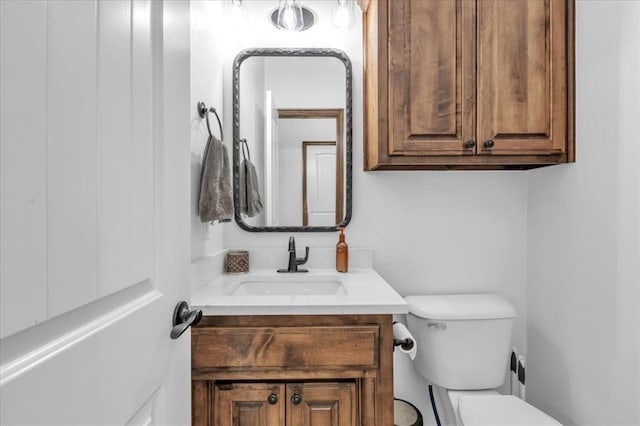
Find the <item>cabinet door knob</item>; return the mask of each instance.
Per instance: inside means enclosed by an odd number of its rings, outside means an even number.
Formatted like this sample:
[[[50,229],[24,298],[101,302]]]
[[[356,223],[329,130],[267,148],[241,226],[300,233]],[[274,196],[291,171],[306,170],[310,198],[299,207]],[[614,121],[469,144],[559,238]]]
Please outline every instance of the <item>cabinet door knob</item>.
[[[302,398],[299,394],[295,393],[291,398],[291,400],[292,404],[297,405],[301,403],[302,399]]]
[[[492,148],[494,145],[494,141],[492,140],[488,140],[484,142],[484,147],[487,148]]]
[[[268,398],[267,400],[269,404],[273,405],[277,404],[278,400],[278,396],[274,393],[272,393]]]
[[[476,144],[477,143],[473,140],[469,140],[465,142],[465,148],[473,148]]]

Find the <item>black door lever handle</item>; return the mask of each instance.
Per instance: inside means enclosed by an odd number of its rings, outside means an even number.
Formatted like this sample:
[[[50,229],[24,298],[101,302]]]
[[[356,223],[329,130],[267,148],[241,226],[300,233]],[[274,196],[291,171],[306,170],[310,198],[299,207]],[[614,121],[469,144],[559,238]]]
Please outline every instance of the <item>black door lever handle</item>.
[[[172,339],[176,339],[182,335],[189,327],[198,323],[202,317],[202,311],[199,309],[189,309],[189,304],[185,301],[179,302],[174,311],[173,318],[173,327],[170,336]]]

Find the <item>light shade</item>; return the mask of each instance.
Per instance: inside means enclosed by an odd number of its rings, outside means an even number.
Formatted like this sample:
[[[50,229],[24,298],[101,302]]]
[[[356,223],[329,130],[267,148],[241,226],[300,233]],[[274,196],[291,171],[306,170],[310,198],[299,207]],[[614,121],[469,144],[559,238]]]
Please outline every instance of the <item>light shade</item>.
[[[334,28],[345,30],[353,28],[355,25],[355,13],[354,0],[336,0],[332,10],[331,22]]]
[[[303,24],[304,22],[302,29],[299,31],[304,31],[310,28],[314,25],[317,20],[315,12],[311,9],[305,6],[302,6]],[[269,19],[272,24],[277,28],[285,31],[289,31],[287,29],[282,27],[278,24],[278,20],[279,8],[275,8],[274,10],[270,12]]]
[[[278,12],[277,26],[281,29],[289,31],[301,31],[304,26],[304,21],[302,9],[299,0],[280,0]]]

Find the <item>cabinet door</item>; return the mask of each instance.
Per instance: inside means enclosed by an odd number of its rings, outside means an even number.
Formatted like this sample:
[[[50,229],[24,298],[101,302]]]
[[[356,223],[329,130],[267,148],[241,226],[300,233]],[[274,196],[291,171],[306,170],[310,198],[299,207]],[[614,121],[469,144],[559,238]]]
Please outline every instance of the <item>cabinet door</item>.
[[[346,382],[342,383],[317,383],[291,384],[287,385],[287,426],[348,426],[357,424],[357,410],[356,387],[355,382]]]
[[[388,1],[389,63],[389,155],[418,156],[475,154],[476,150],[474,142],[475,114],[475,2],[467,0],[411,0],[411,1]]]
[[[561,154],[566,151],[567,131],[567,71],[566,67],[567,43],[566,36],[567,2],[563,0],[529,0],[523,1],[501,0],[483,0],[477,2],[478,38],[478,154],[516,155],[532,155]]]
[[[285,409],[286,403],[282,399],[285,394],[285,388],[283,384],[273,384],[261,383],[255,384],[236,383],[228,385],[217,385],[214,394],[215,417],[214,425],[219,426],[285,426]]]

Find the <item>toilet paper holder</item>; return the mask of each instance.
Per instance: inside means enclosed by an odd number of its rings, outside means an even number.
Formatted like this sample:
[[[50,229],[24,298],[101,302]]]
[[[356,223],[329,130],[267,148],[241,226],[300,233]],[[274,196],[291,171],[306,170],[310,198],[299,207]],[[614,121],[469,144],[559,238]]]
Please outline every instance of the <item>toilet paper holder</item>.
[[[394,346],[394,349],[396,346],[400,346],[403,350],[407,350],[408,351],[412,349],[414,345],[414,343],[413,339],[409,338],[403,339],[395,339],[395,337],[393,342]]]

